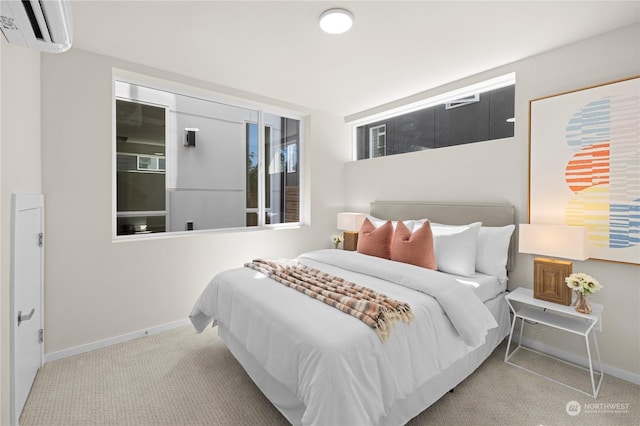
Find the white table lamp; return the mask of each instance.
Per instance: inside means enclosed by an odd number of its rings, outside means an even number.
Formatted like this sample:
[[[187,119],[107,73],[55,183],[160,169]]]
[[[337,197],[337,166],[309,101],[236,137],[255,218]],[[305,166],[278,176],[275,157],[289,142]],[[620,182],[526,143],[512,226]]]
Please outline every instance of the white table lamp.
[[[588,249],[588,231],[586,227],[559,225],[535,224],[519,224],[519,252],[549,256],[553,258],[534,258],[534,281],[533,286],[535,298],[566,305],[571,304],[572,293],[570,289],[563,280],[572,273],[572,261],[555,259],[585,260],[589,258]]]
[[[344,250],[355,251],[357,247],[358,232],[366,214],[353,212],[342,212],[337,214],[337,228],[343,231],[344,239],[343,246]]]

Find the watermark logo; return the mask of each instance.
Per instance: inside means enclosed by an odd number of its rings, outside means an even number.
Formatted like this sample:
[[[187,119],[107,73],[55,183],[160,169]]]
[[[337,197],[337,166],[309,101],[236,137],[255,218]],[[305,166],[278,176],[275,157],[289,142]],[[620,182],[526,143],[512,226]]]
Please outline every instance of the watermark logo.
[[[565,408],[568,415],[572,416],[576,416],[580,413],[582,408],[580,403],[572,400],[567,403]]]
[[[629,414],[629,403],[613,402],[615,403],[586,403],[583,405],[584,413],[613,414]]]
[[[567,414],[571,416],[576,416],[582,413],[585,414],[628,414],[630,404],[618,402],[612,403],[589,403],[581,404],[575,400],[571,400],[566,405],[565,409]]]

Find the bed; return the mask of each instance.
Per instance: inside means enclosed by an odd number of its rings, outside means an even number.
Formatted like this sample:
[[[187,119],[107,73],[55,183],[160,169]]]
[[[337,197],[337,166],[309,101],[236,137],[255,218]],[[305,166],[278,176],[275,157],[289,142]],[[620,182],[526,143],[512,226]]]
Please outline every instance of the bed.
[[[194,306],[189,318],[199,333],[211,323],[218,328],[218,334],[258,387],[291,424],[346,425],[366,425],[404,424],[436,401],[475,371],[509,333],[509,309],[504,299],[507,281],[500,273],[476,273],[461,275],[440,272],[353,252],[338,250],[320,250],[300,255],[297,262],[359,284],[409,304],[415,316],[411,322],[396,322],[388,338],[384,342],[362,322],[340,311],[280,284],[253,269],[245,267],[222,272],[211,280]],[[377,201],[370,205],[370,216],[393,221],[429,219],[433,223],[460,227],[482,221],[481,229],[491,232],[514,226],[515,212],[511,205],[457,204]],[[512,231],[507,237],[503,269],[512,269],[514,253]],[[478,254],[492,250],[477,239]]]

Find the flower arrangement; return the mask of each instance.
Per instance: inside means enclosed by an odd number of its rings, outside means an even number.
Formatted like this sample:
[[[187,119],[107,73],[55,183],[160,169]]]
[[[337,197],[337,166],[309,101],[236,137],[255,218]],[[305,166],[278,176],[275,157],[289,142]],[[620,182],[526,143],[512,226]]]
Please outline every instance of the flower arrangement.
[[[333,243],[336,250],[343,241],[343,239],[341,235],[336,234],[331,236],[331,240]]]
[[[564,279],[568,287],[574,290],[578,296],[574,306],[575,310],[580,313],[589,314],[592,312],[592,307],[588,300],[587,295],[592,294],[601,289],[602,287],[598,281],[589,275],[582,273],[573,273],[568,277]]]
[[[564,279],[568,287],[574,290],[579,293],[585,294],[592,294],[601,289],[602,287],[598,281],[594,278],[584,273],[573,273],[568,277]]]

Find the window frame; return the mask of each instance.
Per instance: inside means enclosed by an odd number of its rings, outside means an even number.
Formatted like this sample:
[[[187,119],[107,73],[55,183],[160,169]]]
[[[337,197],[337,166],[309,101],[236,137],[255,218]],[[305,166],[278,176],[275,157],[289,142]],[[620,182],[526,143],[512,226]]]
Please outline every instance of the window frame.
[[[112,242],[156,238],[168,238],[198,234],[258,231],[268,229],[293,228],[303,226],[308,222],[306,214],[308,200],[305,192],[306,170],[304,160],[307,114],[282,108],[272,105],[251,102],[249,100],[194,87],[190,87],[122,70],[113,69],[112,79],[112,205],[111,209],[112,223]],[[168,143],[172,130],[169,124],[169,115],[171,110],[176,111],[176,102],[170,98],[176,96],[185,96],[208,102],[212,102],[255,111],[258,117],[258,121],[245,121],[244,129],[246,141],[247,123],[258,124],[258,209],[258,226],[247,226],[246,213],[251,209],[246,209],[246,181],[244,182],[245,194],[245,205],[241,213],[245,215],[244,226],[240,227],[213,228],[188,231],[169,231],[153,233],[126,235],[117,235],[117,144],[116,101],[121,100],[135,102],[165,108],[166,125],[165,132],[165,139]],[[299,183],[298,220],[294,222],[269,224],[265,223],[267,209],[265,205],[266,196],[265,189],[265,140],[264,136],[265,122],[264,115],[272,115],[299,121],[299,139],[297,153],[297,168]],[[144,99],[131,93],[127,96],[118,93],[117,82],[163,92],[166,96],[162,99],[155,98],[151,101]],[[168,149],[165,153],[165,171],[171,169]],[[168,205],[166,215],[168,222],[170,213]],[[245,180],[247,174],[245,168]]]

